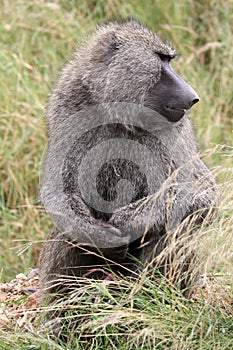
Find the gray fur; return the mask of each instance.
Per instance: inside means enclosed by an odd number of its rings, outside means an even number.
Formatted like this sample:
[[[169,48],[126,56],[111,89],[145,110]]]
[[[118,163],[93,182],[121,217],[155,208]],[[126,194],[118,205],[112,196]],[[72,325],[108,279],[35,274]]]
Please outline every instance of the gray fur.
[[[159,86],[163,64],[159,55],[174,56],[176,52],[146,28],[135,21],[131,20],[121,23],[112,23],[101,26],[89,40],[74,56],[70,63],[65,66],[50,98],[47,111],[49,142],[45,163],[41,194],[42,202],[48,208],[55,222],[55,226],[44,245],[40,258],[42,287],[46,287],[46,283],[53,283],[61,275],[82,276],[95,269],[91,276],[98,278],[102,278],[102,273],[97,271],[96,267],[103,268],[110,264],[115,272],[120,270],[124,275],[142,268],[168,246],[168,239],[183,222],[195,212],[210,208],[214,205],[216,197],[216,184],[209,170],[199,156],[197,139],[190,119],[187,113],[179,120],[173,123],[162,117],[164,123],[151,134],[143,128],[137,127],[138,123],[122,123],[100,126],[91,131],[87,121],[87,133],[82,132],[85,128],[85,118],[79,116],[80,111],[91,106],[120,102],[151,107],[145,102],[151,100],[149,94],[152,89],[156,100],[156,90]],[[131,202],[110,212],[104,213],[92,208],[83,200],[78,181],[79,165],[87,150],[104,141],[115,139],[128,139],[147,147],[153,155],[153,162],[143,163],[144,172],[153,176],[153,181],[149,191],[142,175],[123,161],[112,160],[111,170],[104,168],[105,173],[98,178],[98,188],[109,201],[113,200],[116,175],[122,171],[133,181],[137,192]],[[76,125],[82,135],[81,141],[70,145],[69,153],[60,169],[56,161],[62,149],[69,143],[69,136],[74,132]],[[97,154],[93,164],[101,157],[102,163],[107,155],[107,147],[101,154]],[[58,189],[58,175],[62,170],[63,188]],[[126,253],[134,255],[139,259],[138,264],[132,263]],[[206,214],[202,212],[196,221],[200,224]],[[126,151],[132,156],[135,151],[133,146]],[[168,266],[161,268],[164,273],[169,269],[169,264],[162,262]],[[185,232],[188,226],[188,221],[181,231]],[[56,287],[50,287],[49,291],[57,291]],[[73,223],[69,228],[69,220]],[[119,269],[119,261],[123,269]],[[82,115],[88,117],[88,112]]]

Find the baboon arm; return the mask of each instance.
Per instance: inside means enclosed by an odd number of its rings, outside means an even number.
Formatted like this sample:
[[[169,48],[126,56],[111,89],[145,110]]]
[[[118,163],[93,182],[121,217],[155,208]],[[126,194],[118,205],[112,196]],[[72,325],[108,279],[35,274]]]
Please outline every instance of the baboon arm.
[[[65,239],[73,242],[76,244],[82,244],[99,248],[100,249],[105,249],[127,245],[129,241],[129,236],[113,226],[109,223],[97,220],[92,216],[89,209],[80,197],[75,195],[71,196],[64,196],[57,197],[52,210],[52,205],[49,206],[51,208],[49,212],[53,219],[56,227],[60,233],[61,239]]]
[[[136,239],[143,235],[152,227],[158,232],[176,229],[187,216],[196,212],[200,222],[203,217],[207,215],[207,212],[212,212],[215,205],[215,200],[218,199],[216,185],[212,177],[210,180],[206,179],[197,187],[195,182],[193,186],[189,184],[181,188],[170,187],[156,194],[139,200],[117,210],[115,212],[110,219],[109,223],[123,231],[130,234],[132,240]],[[193,188],[193,192],[189,190]]]
[[[144,234],[152,227],[157,231],[155,232],[161,232],[165,226],[166,216],[166,204],[165,197],[161,198],[154,196],[149,196],[151,197],[146,197],[119,209],[112,216],[109,221],[109,223],[123,231],[129,233],[131,236],[131,240],[135,240]]]

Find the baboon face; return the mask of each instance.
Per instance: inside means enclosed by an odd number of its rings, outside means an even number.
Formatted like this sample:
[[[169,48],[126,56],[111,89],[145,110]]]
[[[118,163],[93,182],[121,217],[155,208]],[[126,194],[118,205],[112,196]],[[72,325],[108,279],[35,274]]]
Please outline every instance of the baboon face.
[[[170,65],[170,60],[177,56],[176,52],[153,33],[135,21],[131,21],[119,25],[115,25],[102,29],[102,32],[98,34],[96,45],[92,51],[92,61],[95,65],[98,76],[98,82],[94,80],[95,91],[99,91],[101,102],[129,102],[143,105],[152,109],[159,113],[170,122],[177,122],[184,116],[185,112],[191,108],[193,104],[198,102],[199,98],[195,91],[177,74],[174,71]]]
[[[176,122],[180,120],[184,115],[186,111],[190,109],[193,105],[199,101],[199,98],[197,94],[190,85],[189,85],[173,70],[170,64],[171,56],[163,55],[159,54],[159,58],[161,59],[161,75],[159,81],[148,91],[148,95],[145,102],[146,106],[158,112],[163,116],[167,118],[168,121],[172,122]]]

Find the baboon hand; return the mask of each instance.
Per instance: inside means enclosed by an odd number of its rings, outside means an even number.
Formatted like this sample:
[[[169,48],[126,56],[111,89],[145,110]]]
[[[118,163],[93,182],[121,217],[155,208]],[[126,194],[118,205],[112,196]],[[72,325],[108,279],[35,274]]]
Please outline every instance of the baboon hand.
[[[125,259],[125,258],[127,254],[130,238],[129,234],[124,233],[118,229],[107,223],[100,223],[100,224],[98,228],[98,237],[100,237],[100,241],[104,240],[102,247],[101,248],[101,243],[96,242],[99,246],[101,251],[105,256],[110,258],[111,259],[119,262]]]
[[[93,222],[86,225],[81,228],[81,224],[77,229],[74,228],[63,233],[63,237],[68,240],[78,245],[87,245],[96,248],[99,252],[105,256],[117,261],[122,261],[126,256],[130,239],[130,235],[122,231],[108,223],[100,221]]]

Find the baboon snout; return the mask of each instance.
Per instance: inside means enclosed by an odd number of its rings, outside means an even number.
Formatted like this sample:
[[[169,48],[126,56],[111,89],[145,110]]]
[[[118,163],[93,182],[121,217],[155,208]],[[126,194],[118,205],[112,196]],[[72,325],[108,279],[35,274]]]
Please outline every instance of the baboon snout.
[[[189,109],[200,100],[200,99],[195,90],[190,86],[183,81],[184,86],[182,87],[183,93],[181,99],[182,101],[183,99],[185,109]]]

